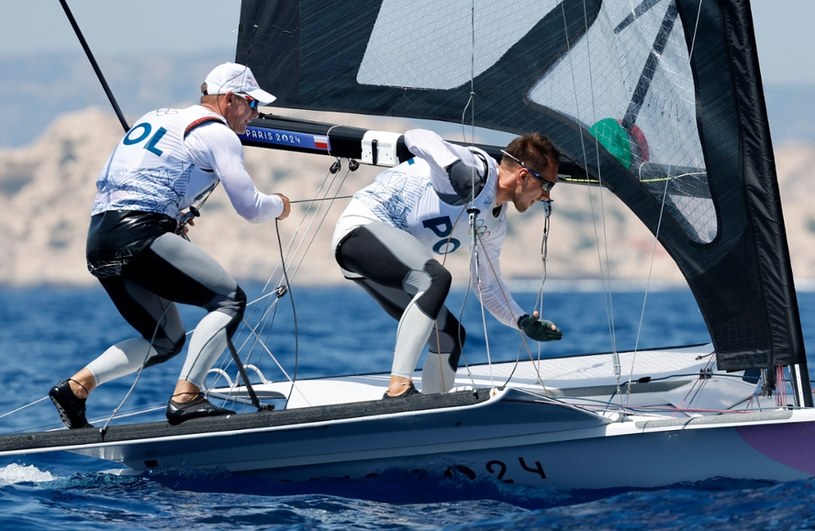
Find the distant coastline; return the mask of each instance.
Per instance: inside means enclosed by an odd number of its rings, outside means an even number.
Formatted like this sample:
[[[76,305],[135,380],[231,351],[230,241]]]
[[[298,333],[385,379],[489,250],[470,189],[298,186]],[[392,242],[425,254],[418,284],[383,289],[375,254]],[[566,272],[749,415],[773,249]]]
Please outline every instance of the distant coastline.
[[[9,54],[0,52],[0,69],[4,74],[4,83],[0,92],[0,112],[4,118],[0,123],[0,149],[22,147],[36,139],[58,115],[97,106],[115,115],[87,59],[81,52]],[[197,88],[213,63],[233,59],[235,50],[224,49],[182,54],[166,54],[148,57],[123,55],[109,56],[97,53],[97,59],[116,100],[125,116],[132,119],[153,108],[193,101],[198,97]],[[797,140],[815,143],[815,107],[811,104],[815,86],[797,85],[764,85],[766,101],[774,144],[778,147]],[[23,88],[26,95],[26,105],[20,105],[15,97]]]
[[[9,79],[0,89],[3,120],[0,124],[0,268],[0,285],[85,285],[95,282],[84,266],[84,241],[96,175],[123,131],[84,55],[68,53],[9,57],[0,53],[0,67]],[[815,106],[810,104],[815,87],[765,87],[794,274],[800,279],[815,279],[815,214],[811,208],[815,170]],[[109,83],[129,121],[154,107],[196,102],[200,77],[209,69],[214,57],[229,59],[230,49],[156,58],[98,57]],[[274,224],[253,225],[243,222],[232,211],[222,191],[214,193],[191,236],[238,278],[265,280],[279,268]],[[578,187],[564,185],[556,191],[547,265],[548,289],[575,279],[601,279],[593,227],[577,222],[591,218],[591,206]],[[623,207],[610,200],[605,213],[612,242],[605,274],[619,285],[651,277],[650,290],[656,286],[685,285],[675,265],[638,220],[624,221]],[[330,163],[329,158],[254,149],[247,149],[246,164],[263,192],[279,191],[301,200],[318,189]],[[512,223],[500,264],[506,278],[520,281],[541,276],[538,252],[542,212],[533,212],[521,223]],[[344,203],[338,200],[326,214],[319,233],[301,244],[310,248],[308,258],[292,258],[294,282],[313,285],[345,283],[330,252],[330,230]],[[411,121],[343,115],[343,124],[400,131],[411,126]],[[370,181],[378,170],[364,166],[348,176],[341,193],[348,194]],[[279,224],[283,242],[295,237],[298,217],[308,213],[305,203],[297,207],[291,220]],[[467,257],[452,257],[447,263],[458,285],[467,281]],[[815,289],[811,281],[801,280],[798,288]],[[19,105],[20,88],[26,93],[26,105]],[[282,110],[282,114],[296,116],[298,111]],[[453,130],[449,124],[439,124],[439,129]],[[133,73],[150,72],[149,78]]]

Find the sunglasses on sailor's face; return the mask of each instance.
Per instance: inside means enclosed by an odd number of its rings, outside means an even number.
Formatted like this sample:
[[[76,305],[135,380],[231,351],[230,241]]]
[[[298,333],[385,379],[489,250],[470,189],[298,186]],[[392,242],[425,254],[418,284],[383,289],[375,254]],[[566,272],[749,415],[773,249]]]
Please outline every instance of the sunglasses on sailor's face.
[[[251,110],[257,110],[259,103],[258,101],[247,94],[236,94],[238,93],[234,94],[239,97],[245,101],[247,103]]]
[[[554,181],[550,181],[545,179],[541,174],[530,168],[523,162],[517,158],[502,149],[500,152],[517,163],[531,174],[540,181],[540,187],[545,193],[549,193],[555,185],[557,183]]]

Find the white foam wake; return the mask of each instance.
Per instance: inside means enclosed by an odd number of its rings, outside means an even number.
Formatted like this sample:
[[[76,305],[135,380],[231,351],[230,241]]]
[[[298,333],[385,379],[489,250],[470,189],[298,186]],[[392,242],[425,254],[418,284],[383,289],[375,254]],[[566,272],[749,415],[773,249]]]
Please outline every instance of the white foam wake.
[[[44,482],[53,481],[58,478],[49,472],[40,470],[36,466],[30,465],[11,464],[0,468],[0,485],[7,485],[25,482]]]

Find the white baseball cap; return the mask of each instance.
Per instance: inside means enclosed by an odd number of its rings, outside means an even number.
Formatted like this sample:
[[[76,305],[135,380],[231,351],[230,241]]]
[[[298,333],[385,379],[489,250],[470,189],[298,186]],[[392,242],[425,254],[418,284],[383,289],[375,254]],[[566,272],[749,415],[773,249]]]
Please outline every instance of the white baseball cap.
[[[267,105],[276,100],[276,97],[260,88],[252,72],[249,67],[236,63],[228,62],[217,66],[208,74],[205,80],[205,94],[214,95],[230,92],[242,94],[247,94],[259,102],[260,104]]]

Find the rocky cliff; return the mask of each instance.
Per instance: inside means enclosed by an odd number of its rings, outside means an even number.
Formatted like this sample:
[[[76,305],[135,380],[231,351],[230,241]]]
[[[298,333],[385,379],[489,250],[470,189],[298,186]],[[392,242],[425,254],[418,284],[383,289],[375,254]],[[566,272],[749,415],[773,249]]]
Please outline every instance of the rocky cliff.
[[[94,281],[85,268],[84,243],[95,178],[122,133],[119,122],[107,110],[89,109],[59,116],[31,145],[0,151],[0,284],[87,283]],[[335,283],[343,281],[329,249],[334,222],[348,200],[297,203],[290,218],[282,222],[253,225],[235,215],[222,189],[215,189],[189,236],[208,251],[239,279],[279,279],[280,253],[278,241],[282,243],[288,273],[299,283]],[[614,196],[577,186],[562,185],[555,189],[546,267],[547,278],[596,278],[605,274],[615,279],[667,281],[681,281],[677,268],[648,231],[623,209]],[[335,175],[328,172],[332,159],[249,147],[246,151],[247,166],[262,191],[284,193],[295,201],[330,195],[348,195],[371,180],[377,169],[363,167],[344,178],[345,170]],[[815,278],[815,216],[809,208],[815,194],[810,189],[815,171],[815,144],[787,144],[776,148],[776,159],[796,278]],[[502,259],[502,270],[509,279],[540,278],[542,272],[541,243],[544,221],[541,208],[535,207],[522,216],[510,208],[510,228]],[[466,280],[466,256],[449,264],[459,282]],[[402,130],[405,124],[392,124],[395,130]],[[363,120],[349,125],[369,126]]]

